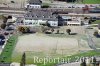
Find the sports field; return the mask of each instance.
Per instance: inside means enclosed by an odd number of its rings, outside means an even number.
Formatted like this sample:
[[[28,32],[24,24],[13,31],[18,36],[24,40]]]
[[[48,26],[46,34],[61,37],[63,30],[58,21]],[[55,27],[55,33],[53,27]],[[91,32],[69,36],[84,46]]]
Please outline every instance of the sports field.
[[[57,56],[55,57],[60,56],[66,56],[74,54],[79,53],[79,51],[84,51],[91,50],[89,46],[88,45],[87,40],[84,39],[84,37],[86,38],[86,36],[83,35],[85,34],[84,31],[84,27],[78,26],[74,27],[76,26],[71,27],[70,26],[62,28],[61,27],[61,31],[59,32],[63,32],[62,30],[66,29],[67,28],[71,28],[72,32],[73,33],[77,33],[77,35],[69,35],[65,33],[66,34],[52,34],[48,35],[39,33],[34,34],[30,34],[22,35],[18,37],[18,41],[12,55],[12,61],[20,62],[22,54],[24,51],[27,55],[27,56],[32,58],[32,57],[37,55],[40,56],[45,56],[43,57],[55,55]],[[28,63],[32,63],[32,61],[28,61]],[[29,58],[28,60],[30,60]]]

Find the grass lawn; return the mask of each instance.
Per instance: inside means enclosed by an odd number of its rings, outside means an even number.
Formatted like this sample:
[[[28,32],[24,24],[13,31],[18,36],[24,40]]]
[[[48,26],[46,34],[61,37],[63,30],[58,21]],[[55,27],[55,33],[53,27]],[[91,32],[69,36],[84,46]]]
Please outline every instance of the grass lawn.
[[[95,22],[92,22],[92,24],[100,24],[100,20],[96,20]]]
[[[0,63],[3,63],[1,62],[6,63],[10,63],[11,61],[11,57],[12,53],[17,41],[17,35],[15,36],[11,36],[8,40],[6,45],[3,51],[0,56]]]
[[[84,3],[87,4],[100,4],[100,0],[84,0]]]
[[[80,58],[85,57],[99,56],[100,56],[100,52],[98,51],[91,50],[91,51],[86,52],[82,53],[78,53],[70,56],[63,56],[65,57],[59,56],[60,60],[61,62],[63,58],[64,60],[65,58],[65,62],[75,62],[76,60],[80,60]],[[49,62],[45,63],[45,65],[44,64],[44,62],[36,63],[35,64],[31,56],[30,59],[27,59],[27,53],[26,55],[26,64],[28,61],[28,64],[32,64],[32,63],[37,65],[37,66],[56,66],[54,65],[59,64],[57,59],[56,60],[56,62],[50,63]],[[52,57],[54,58],[58,58],[56,57]],[[69,61],[67,60],[70,59]],[[40,57],[39,56],[39,58],[40,58]],[[43,57],[43,59],[44,59],[44,58]]]

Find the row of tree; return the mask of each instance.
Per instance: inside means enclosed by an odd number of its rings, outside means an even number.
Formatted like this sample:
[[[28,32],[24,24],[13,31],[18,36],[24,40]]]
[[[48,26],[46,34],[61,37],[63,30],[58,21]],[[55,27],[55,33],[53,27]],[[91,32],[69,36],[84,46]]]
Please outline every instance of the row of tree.
[[[71,29],[66,29],[66,31],[68,34],[69,36],[71,33]],[[53,33],[55,31],[52,27],[51,32]],[[60,32],[59,28],[57,31],[57,34],[61,33]]]
[[[55,31],[54,28],[52,28],[50,29],[49,27],[45,26],[41,26],[40,30],[42,30],[40,31],[44,33],[47,32],[49,30],[51,30],[51,34],[52,33]],[[22,33],[27,33],[31,31],[29,27],[18,27],[18,31]],[[68,34],[69,36],[71,33],[71,29],[66,29],[66,31]],[[57,34],[61,33],[60,32],[59,28],[57,31]],[[33,29],[34,29],[34,28],[33,27]]]

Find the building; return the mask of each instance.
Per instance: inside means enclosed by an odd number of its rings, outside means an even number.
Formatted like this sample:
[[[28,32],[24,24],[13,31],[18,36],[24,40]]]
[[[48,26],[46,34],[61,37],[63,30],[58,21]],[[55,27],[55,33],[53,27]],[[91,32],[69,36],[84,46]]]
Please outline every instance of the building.
[[[10,63],[0,63],[0,66],[10,66]]]
[[[83,19],[82,17],[70,16],[63,16],[62,14],[63,24],[64,25],[82,25]]]
[[[29,12],[23,16],[25,17],[23,18],[19,21],[17,19],[17,25],[22,26],[29,26],[33,27],[36,26],[40,26],[48,23],[49,25],[50,23],[50,26],[54,27],[58,26],[58,20],[57,16],[52,14],[53,13],[49,11],[45,11],[37,10],[39,11],[35,10],[37,11],[33,10],[35,11]]]
[[[63,23],[62,21],[63,25],[78,25],[76,26],[81,25],[88,25],[89,23],[89,19],[84,19],[85,17],[81,15],[77,15],[76,13],[76,15],[70,14],[60,14],[61,17],[63,21]]]
[[[40,0],[29,0],[25,7],[29,9],[36,9],[41,8],[42,1]]]

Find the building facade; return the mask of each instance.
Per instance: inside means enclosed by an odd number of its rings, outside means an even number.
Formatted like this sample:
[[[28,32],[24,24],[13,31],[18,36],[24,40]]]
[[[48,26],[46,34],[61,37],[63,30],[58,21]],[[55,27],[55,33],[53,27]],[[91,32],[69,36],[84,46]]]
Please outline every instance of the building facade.
[[[50,24],[51,27],[54,27],[58,26],[58,20],[57,16],[52,14],[52,12],[48,11],[42,11],[38,10],[40,11],[35,11],[29,12],[26,14],[25,14],[24,18],[20,19],[22,20],[17,20],[17,25],[24,26],[30,26],[31,27],[44,25],[45,24],[46,26],[47,23]]]

